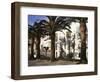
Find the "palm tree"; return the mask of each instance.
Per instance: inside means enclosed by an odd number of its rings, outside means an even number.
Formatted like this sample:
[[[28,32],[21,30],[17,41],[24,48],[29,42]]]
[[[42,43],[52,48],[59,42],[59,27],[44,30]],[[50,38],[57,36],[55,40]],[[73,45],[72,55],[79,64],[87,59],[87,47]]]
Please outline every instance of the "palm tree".
[[[36,33],[34,27],[32,25],[28,25],[28,38],[32,40],[31,45],[31,56],[28,58],[33,59],[34,59],[34,42],[36,35]],[[30,45],[30,44],[29,43],[29,45]]]
[[[37,59],[40,59],[40,48],[41,36],[48,34],[46,30],[42,24],[40,20],[39,22],[35,22],[33,28],[34,26],[34,29],[36,33],[36,45],[37,55]]]
[[[48,22],[47,20],[43,20],[41,21],[42,25],[44,25],[46,28],[48,32],[49,30],[51,41],[51,59],[50,57],[51,61],[55,61],[55,32],[61,30],[62,29],[66,29],[71,32],[70,27],[70,20],[69,22],[70,18],[66,17],[50,16],[46,16],[48,17]],[[68,26],[67,28],[65,27]]]
[[[87,63],[86,52],[86,45],[87,33],[87,26],[86,25],[87,19],[81,18],[80,21],[80,29],[81,41],[81,56],[80,54],[81,59],[81,63]]]
[[[36,22],[35,21],[34,27],[37,34],[36,35],[36,48],[37,54],[37,58],[40,59],[40,44],[41,38],[40,40],[41,35],[40,31],[41,33],[40,28],[40,24]]]

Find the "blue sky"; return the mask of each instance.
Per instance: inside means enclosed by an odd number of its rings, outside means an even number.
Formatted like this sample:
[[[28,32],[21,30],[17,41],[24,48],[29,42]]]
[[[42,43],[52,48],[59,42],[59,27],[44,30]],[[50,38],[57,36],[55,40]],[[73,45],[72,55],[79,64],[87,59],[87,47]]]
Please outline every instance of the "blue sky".
[[[46,16],[38,15],[28,15],[28,24],[31,25],[35,25],[33,24],[37,21],[43,20],[47,20],[47,17]]]

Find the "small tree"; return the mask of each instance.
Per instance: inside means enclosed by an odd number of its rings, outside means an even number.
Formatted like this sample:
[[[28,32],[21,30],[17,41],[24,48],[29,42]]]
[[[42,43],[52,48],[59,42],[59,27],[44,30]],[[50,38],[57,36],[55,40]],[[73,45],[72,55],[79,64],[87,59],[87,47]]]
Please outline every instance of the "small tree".
[[[70,19],[71,18],[65,17],[51,16],[47,16],[48,18],[48,22],[47,20],[43,20],[41,21],[42,25],[44,25],[49,32],[50,33],[51,41],[51,59],[50,57],[51,61],[55,61],[55,32],[60,30],[63,29],[68,29],[66,30],[71,31],[70,28],[70,22],[71,24]],[[67,26],[67,27],[66,28],[66,26]]]

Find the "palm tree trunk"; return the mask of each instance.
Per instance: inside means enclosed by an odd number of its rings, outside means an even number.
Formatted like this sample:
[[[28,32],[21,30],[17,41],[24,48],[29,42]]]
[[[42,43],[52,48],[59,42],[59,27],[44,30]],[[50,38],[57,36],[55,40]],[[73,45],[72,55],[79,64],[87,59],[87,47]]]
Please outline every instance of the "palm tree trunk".
[[[34,36],[32,39],[31,50],[31,59],[34,59]]]
[[[40,59],[40,36],[38,34],[37,39],[37,47],[36,45],[37,53],[37,59]]]
[[[68,55],[67,56],[69,60],[70,58],[70,37],[69,33],[67,33],[67,37],[68,47]]]
[[[55,33],[54,31],[51,35],[51,59],[50,57],[51,61],[55,61]]]
[[[70,40],[68,40],[68,53],[70,56]]]
[[[82,41],[81,46],[81,61],[87,62],[86,53],[86,43]]]
[[[80,28],[81,40],[81,52],[80,56],[81,58],[81,62],[86,63],[87,63],[86,52],[86,37],[87,39],[86,30],[86,24],[83,22],[80,23]]]

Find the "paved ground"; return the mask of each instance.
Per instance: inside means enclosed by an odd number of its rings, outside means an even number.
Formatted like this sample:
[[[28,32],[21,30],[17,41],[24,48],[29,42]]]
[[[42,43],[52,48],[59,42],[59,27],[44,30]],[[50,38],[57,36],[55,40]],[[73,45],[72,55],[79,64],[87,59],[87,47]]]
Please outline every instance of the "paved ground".
[[[63,60],[59,60],[52,62],[49,60],[42,60],[38,59],[36,60],[29,60],[28,63],[29,66],[40,66],[53,65],[74,65],[78,63],[80,61],[73,61]]]

